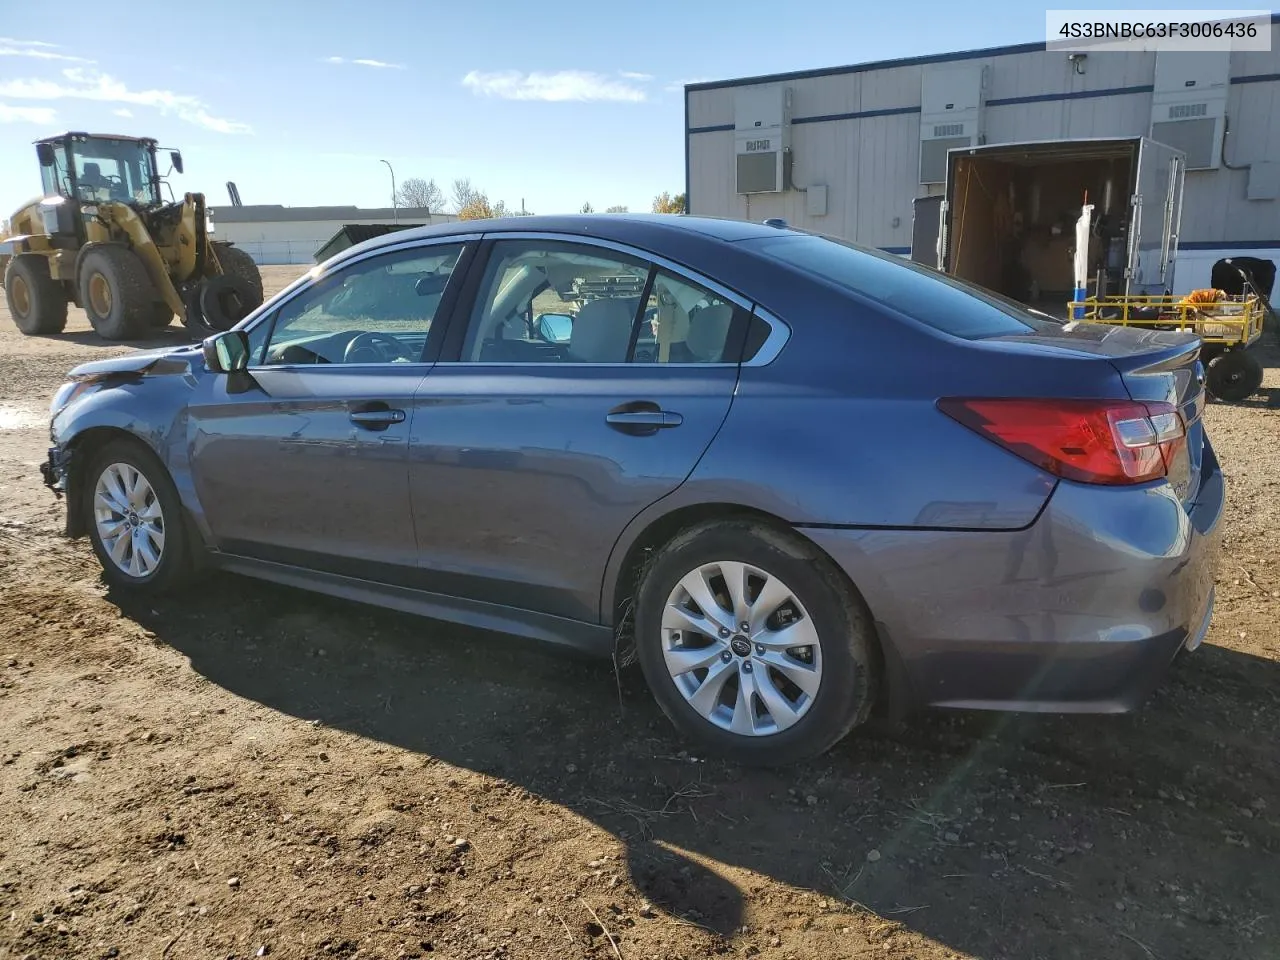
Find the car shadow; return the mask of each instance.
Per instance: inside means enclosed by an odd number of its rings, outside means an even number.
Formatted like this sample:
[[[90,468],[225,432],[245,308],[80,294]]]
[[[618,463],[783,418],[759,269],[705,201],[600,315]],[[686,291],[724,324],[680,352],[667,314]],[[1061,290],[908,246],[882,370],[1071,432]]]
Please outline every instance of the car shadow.
[[[755,770],[690,756],[650,698],[639,675],[516,640],[223,575],[213,575],[197,592],[143,606],[112,594],[124,612],[188,657],[195,670],[229,692],[281,712],[501,779],[597,823],[625,844],[631,880],[657,907],[730,940],[748,919],[752,893],[744,870],[862,908],[968,955],[1015,958],[1260,956],[1280,941],[1280,898],[1274,866],[1279,847],[1280,772],[1274,734],[1280,715],[1280,668],[1276,663],[1209,644],[1181,659],[1153,701],[1134,716],[1054,717],[932,713],[901,723],[875,721],[817,761],[777,770]]]
[[[197,342],[192,334],[175,320],[171,326],[158,330],[154,330],[144,337],[125,340],[107,340],[91,330],[47,335],[42,334],[40,338],[55,342],[75,344],[79,346],[113,348],[134,348],[142,350],[189,345]]]

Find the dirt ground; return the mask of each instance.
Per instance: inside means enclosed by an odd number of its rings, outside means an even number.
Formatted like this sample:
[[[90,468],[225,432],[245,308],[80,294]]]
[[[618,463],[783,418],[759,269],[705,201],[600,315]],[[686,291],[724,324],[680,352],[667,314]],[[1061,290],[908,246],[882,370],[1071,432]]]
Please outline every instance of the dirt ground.
[[[105,592],[88,544],[59,537],[62,507],[40,484],[48,398],[71,365],[130,348],[98,341],[78,311],[64,337],[24,339],[0,310],[0,958],[453,957],[464,958],[949,958],[1190,960],[1280,958],[1280,352],[1270,347],[1265,393],[1241,406],[1211,405],[1205,416],[1228,478],[1230,501],[1216,615],[1208,643],[1184,661],[1142,711],[1131,716],[1072,718],[936,714],[901,723],[873,722],[819,762],[780,772],[754,772],[686,755],[637,676],[514,641],[223,575],[163,604],[132,606]],[[297,270],[267,268],[268,290],[279,289]]]

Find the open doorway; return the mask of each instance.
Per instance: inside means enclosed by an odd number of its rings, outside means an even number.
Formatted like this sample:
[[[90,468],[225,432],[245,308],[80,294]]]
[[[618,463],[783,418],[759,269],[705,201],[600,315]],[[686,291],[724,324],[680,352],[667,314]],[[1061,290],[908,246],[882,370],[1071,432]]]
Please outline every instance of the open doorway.
[[[1134,172],[1133,150],[1101,148],[1074,157],[1036,152],[964,156],[957,159],[950,199],[952,223],[948,244],[949,272],[1055,316],[1064,316],[1074,288],[1074,261],[1076,223],[1086,202],[1094,205],[1088,256],[1091,293],[1112,293],[1097,286],[1107,284],[1105,277],[1122,277],[1125,265],[1129,199]]]

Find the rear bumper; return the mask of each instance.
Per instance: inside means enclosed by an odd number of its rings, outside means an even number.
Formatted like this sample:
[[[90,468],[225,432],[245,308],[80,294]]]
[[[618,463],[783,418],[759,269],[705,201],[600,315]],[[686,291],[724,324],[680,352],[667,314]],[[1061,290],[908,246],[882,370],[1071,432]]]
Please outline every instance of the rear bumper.
[[[1109,488],[1061,482],[1038,519],[1024,531],[1003,532],[802,530],[841,565],[861,590],[880,629],[886,656],[891,705],[897,712],[927,706],[1048,712],[1123,712],[1137,707],[1158,685],[1178,651],[1198,647],[1208,629],[1213,607],[1213,577],[1225,496],[1224,480],[1210,445],[1206,441],[1201,486],[1196,502],[1188,510],[1165,483],[1138,488]]]

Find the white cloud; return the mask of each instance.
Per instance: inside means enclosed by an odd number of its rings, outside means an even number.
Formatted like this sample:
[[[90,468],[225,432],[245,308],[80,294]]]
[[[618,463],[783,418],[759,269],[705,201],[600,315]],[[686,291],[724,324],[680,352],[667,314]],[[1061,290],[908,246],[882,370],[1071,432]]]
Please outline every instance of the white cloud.
[[[61,54],[42,49],[19,47],[13,47],[0,45],[0,57],[25,57],[46,60],[76,62],[90,64],[97,62],[86,58],[70,55]]]
[[[56,112],[53,108],[45,107],[16,107],[0,101],[0,123],[29,123],[41,125],[48,125],[54,123],[56,116]]]
[[[479,95],[526,101],[597,101],[640,102],[646,99],[645,91],[634,85],[600,74],[574,70],[524,73],[518,70],[490,72],[471,71],[462,78],[462,84]]]
[[[647,73],[628,71],[619,71],[620,76],[627,79],[644,82],[652,81],[655,75]]]
[[[114,115],[125,118],[132,118],[134,115],[132,111],[126,108],[120,108],[112,111]]]
[[[252,132],[249,125],[210,114],[206,104],[196,97],[165,90],[131,90],[123,83],[106,74],[82,68],[69,68],[62,71],[63,81],[24,79],[0,81],[0,96],[34,100],[82,99],[101,102],[128,104],[154,108],[163,113],[173,113],[186,121],[220,133],[235,134]]]
[[[380,69],[405,69],[404,65],[366,58],[348,59],[338,56],[333,56],[324,58],[323,62],[339,65],[346,64],[351,64]]]

